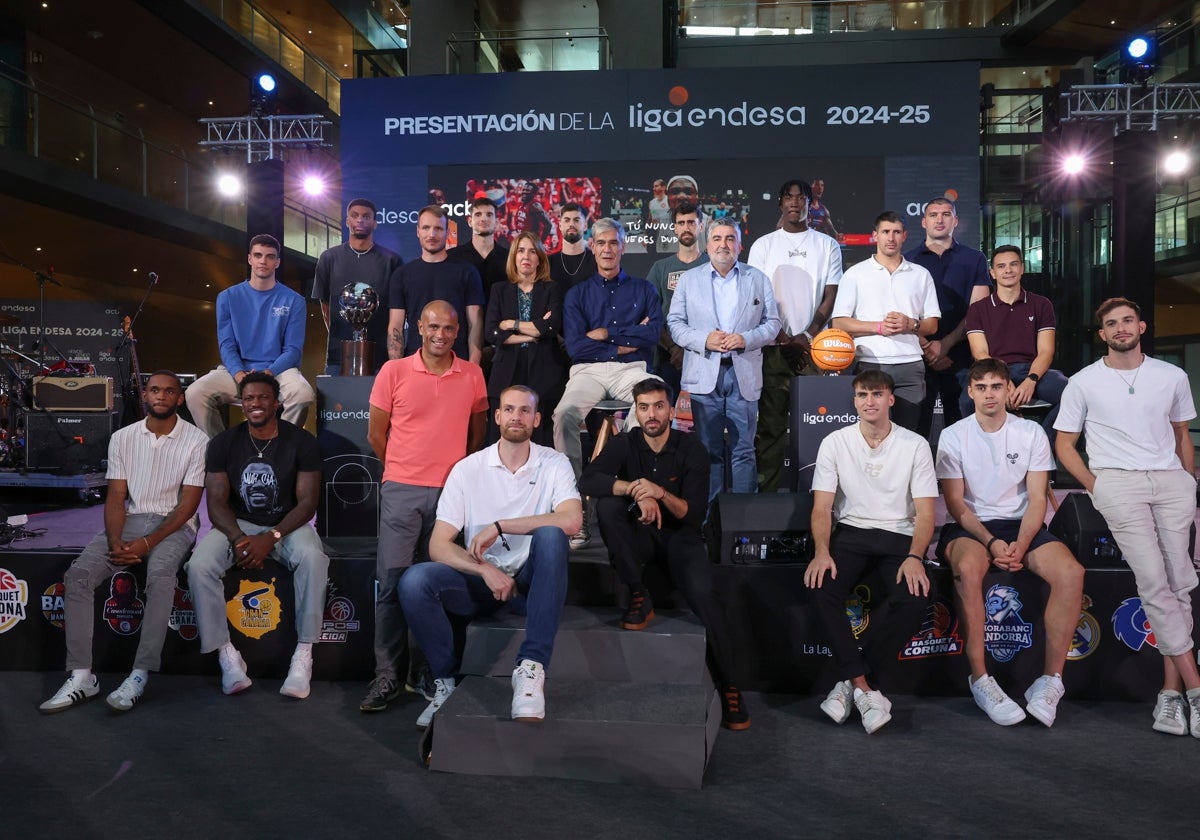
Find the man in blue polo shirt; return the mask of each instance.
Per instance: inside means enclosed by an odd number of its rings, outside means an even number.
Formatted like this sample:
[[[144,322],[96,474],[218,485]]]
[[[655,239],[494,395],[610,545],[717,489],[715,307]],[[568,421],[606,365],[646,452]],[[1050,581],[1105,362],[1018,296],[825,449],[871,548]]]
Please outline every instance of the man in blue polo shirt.
[[[926,367],[926,394],[921,404],[917,432],[929,439],[935,403],[940,395],[944,416],[944,428],[973,411],[970,399],[965,397],[965,408],[961,408],[965,392],[960,381],[972,359],[965,338],[965,317],[970,304],[986,297],[990,290],[986,257],[982,252],[958,242],[953,235],[958,223],[955,204],[948,198],[938,197],[928,201],[921,223],[926,235],[924,243],[905,253],[905,259],[927,269],[933,278],[941,314],[937,331],[920,341]]]

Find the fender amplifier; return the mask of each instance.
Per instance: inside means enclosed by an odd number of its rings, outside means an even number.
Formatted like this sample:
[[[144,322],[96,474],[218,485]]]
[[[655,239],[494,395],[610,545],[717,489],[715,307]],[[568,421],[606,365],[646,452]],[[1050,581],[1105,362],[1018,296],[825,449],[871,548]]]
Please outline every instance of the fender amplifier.
[[[109,377],[53,377],[43,376],[33,378],[33,399],[35,408],[52,411],[83,411],[110,412],[114,409],[113,390],[113,380]]]
[[[107,460],[108,446],[117,419],[114,412],[43,412],[31,411],[26,416],[26,465],[29,470],[61,470],[69,474],[101,469]]]

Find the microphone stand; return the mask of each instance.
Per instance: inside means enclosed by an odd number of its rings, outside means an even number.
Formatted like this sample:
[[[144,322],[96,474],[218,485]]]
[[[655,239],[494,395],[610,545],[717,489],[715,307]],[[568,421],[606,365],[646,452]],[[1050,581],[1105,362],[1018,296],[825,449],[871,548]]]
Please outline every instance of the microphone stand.
[[[44,345],[45,333],[44,329],[45,313],[45,283],[49,282],[61,287],[61,283],[52,276],[52,268],[50,273],[43,272],[28,265],[13,256],[5,249],[0,246],[0,251],[14,264],[32,273],[39,283],[39,339],[44,340],[39,346],[38,365],[39,373],[45,370],[44,359]]]
[[[127,327],[122,329],[122,337],[113,350],[119,380],[127,383],[123,389],[126,396],[139,401],[143,383],[139,382],[133,382],[133,360],[131,355],[127,365],[129,372],[127,377],[121,363],[121,352],[123,348],[127,348],[133,353],[133,327],[140,316],[147,301],[153,289],[157,284],[159,280],[158,274],[152,271],[147,274],[150,282],[146,289],[144,294]],[[123,424],[129,408],[123,404],[120,419]]]

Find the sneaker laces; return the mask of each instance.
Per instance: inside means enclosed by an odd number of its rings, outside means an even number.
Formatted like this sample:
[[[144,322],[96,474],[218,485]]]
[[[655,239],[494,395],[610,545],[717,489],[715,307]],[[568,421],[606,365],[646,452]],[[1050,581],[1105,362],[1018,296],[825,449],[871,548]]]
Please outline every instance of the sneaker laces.
[[[644,591],[635,591],[631,596],[630,611],[642,612],[646,598]]]
[[[1060,692],[1053,679],[1049,677],[1043,677],[1038,680],[1032,696],[1031,702],[1038,703],[1043,703],[1049,705],[1054,705],[1060,694]]]
[[[974,683],[973,685],[982,687],[982,691],[987,700],[994,705],[999,705],[1010,699],[1003,691],[995,680],[989,675]]]
[[[1182,720],[1184,716],[1183,705],[1183,695],[1163,695],[1162,699],[1163,703],[1159,719]]]
[[[728,711],[733,714],[740,712],[740,704],[741,696],[739,690],[734,686],[730,685],[725,688],[724,695],[725,703]]]

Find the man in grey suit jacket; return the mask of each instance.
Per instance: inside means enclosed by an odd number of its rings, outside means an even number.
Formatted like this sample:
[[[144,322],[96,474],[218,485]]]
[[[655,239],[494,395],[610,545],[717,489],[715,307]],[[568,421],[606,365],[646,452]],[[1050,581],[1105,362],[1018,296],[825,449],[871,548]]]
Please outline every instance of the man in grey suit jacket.
[[[754,442],[757,423],[757,406],[762,387],[762,347],[774,342],[781,324],[770,280],[763,272],[736,260],[741,248],[741,231],[732,218],[713,221],[705,234],[710,263],[689,270],[680,277],[666,322],[674,341],[685,349],[681,385],[690,392],[695,431],[709,453],[711,466],[709,499],[714,498],[724,485],[724,433],[728,430],[732,455],[732,490],[741,493],[753,493],[758,486]]]

